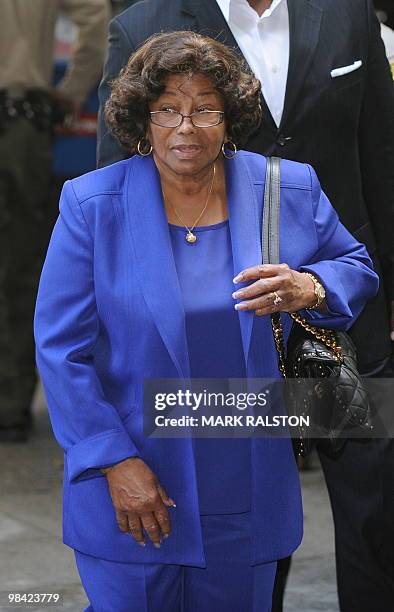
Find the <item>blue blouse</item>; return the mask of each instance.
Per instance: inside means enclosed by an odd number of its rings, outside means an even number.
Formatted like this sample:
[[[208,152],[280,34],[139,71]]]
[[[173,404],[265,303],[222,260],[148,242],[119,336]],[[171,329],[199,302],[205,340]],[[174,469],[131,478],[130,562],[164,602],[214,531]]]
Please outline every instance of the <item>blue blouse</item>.
[[[229,222],[226,220],[212,225],[195,227],[193,231],[197,237],[197,242],[191,245],[185,242],[186,229],[182,226],[169,224],[174,257],[182,293],[186,320],[186,329],[192,378],[244,378],[246,374],[238,314],[234,307],[235,301],[232,297],[234,273]],[[229,514],[249,511],[251,506],[250,438],[193,438],[200,506],[200,514]]]

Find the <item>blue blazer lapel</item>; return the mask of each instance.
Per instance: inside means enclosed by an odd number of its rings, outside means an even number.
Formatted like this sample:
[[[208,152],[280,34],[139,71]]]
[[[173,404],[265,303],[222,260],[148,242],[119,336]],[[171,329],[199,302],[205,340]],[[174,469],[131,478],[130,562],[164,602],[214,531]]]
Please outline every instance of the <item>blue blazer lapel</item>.
[[[226,177],[226,185],[234,270],[234,276],[244,269],[261,263],[261,229],[262,203],[257,200],[255,187],[252,180],[244,154],[240,153],[233,159],[225,161]],[[243,344],[243,348],[246,368],[248,368],[248,360],[254,317],[254,312],[248,312],[238,311]],[[265,169],[265,158],[261,157],[262,161],[261,180],[264,181]],[[234,288],[239,288],[244,285],[239,284]]]
[[[130,161],[125,193],[125,215],[131,235],[131,245],[138,268],[137,273],[145,300],[160,334],[181,378],[190,378],[190,367],[187,345],[183,301],[173,254],[167,219],[163,202],[159,173],[151,156],[143,158],[135,156]]]
[[[138,268],[137,272],[144,297],[153,317],[154,321],[181,378],[190,378],[190,366],[187,345],[184,310],[181,289],[179,284],[162,196],[159,174],[152,157],[141,158],[133,157],[130,162],[125,193],[125,214],[131,237],[131,245]],[[231,239],[234,268],[234,276],[247,267],[253,266],[261,262],[261,248],[260,237],[262,202],[257,201],[255,189],[244,155],[240,153],[235,159],[225,161],[226,185]],[[254,313],[238,311],[245,362],[247,368],[254,317]],[[262,163],[261,179],[264,180],[264,168]]]

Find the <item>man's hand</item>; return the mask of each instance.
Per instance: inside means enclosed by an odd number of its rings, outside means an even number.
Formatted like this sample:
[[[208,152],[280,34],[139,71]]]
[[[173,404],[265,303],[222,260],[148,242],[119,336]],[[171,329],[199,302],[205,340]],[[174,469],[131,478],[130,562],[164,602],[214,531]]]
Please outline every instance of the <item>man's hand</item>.
[[[66,114],[72,114],[74,115],[78,113],[80,108],[80,105],[70,98],[66,96],[61,92],[54,88],[50,90],[50,94],[54,101],[58,109]]]
[[[154,545],[159,548],[163,540],[170,535],[171,524],[167,507],[176,507],[175,502],[169,497],[153,472],[143,460],[137,457],[131,457],[111,467],[102,470],[106,475],[112,500],[114,505],[118,524],[120,529],[125,532],[129,532],[142,547],[146,545],[143,530],[147,533]]]
[[[81,110],[81,105],[65,95],[60,91],[52,89],[50,93],[55,105],[54,121],[55,125],[55,132],[59,134],[63,134],[63,130],[68,127],[72,127],[79,117]]]

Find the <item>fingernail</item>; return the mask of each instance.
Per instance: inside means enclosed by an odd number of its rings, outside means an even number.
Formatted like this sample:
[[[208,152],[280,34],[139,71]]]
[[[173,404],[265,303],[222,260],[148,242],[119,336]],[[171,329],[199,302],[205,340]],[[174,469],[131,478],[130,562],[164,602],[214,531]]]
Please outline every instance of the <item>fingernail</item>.
[[[170,500],[173,507],[176,507],[176,504],[172,499]]]
[[[141,546],[145,547],[146,545],[146,543],[144,542],[138,542]]]
[[[235,284],[239,282],[241,278],[239,275],[233,278],[233,283]]]
[[[153,545],[157,548],[160,548],[161,544],[160,546],[160,543],[155,543],[154,541]]]
[[[234,308],[237,310],[244,310],[248,307],[246,305],[242,303],[237,303],[239,304],[235,304]]]
[[[232,293],[232,297],[236,299],[237,298],[242,297],[243,294],[242,291],[237,291]]]

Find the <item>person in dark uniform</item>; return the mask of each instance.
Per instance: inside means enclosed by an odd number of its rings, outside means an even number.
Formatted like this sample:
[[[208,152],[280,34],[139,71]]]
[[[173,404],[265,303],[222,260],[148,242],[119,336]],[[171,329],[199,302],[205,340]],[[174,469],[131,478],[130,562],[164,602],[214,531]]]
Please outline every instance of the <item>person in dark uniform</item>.
[[[109,6],[106,0],[36,0],[29,2],[22,0],[1,0],[0,5],[0,141],[0,441],[26,441],[31,423],[31,403],[37,381],[32,326],[34,305],[39,275],[48,234],[45,209],[48,203],[51,171],[52,130],[55,106],[60,113],[74,112],[85,99],[101,75],[106,45],[106,28],[109,18]],[[79,33],[69,67],[62,82],[52,91],[53,50],[56,21],[61,9],[77,27]]]

